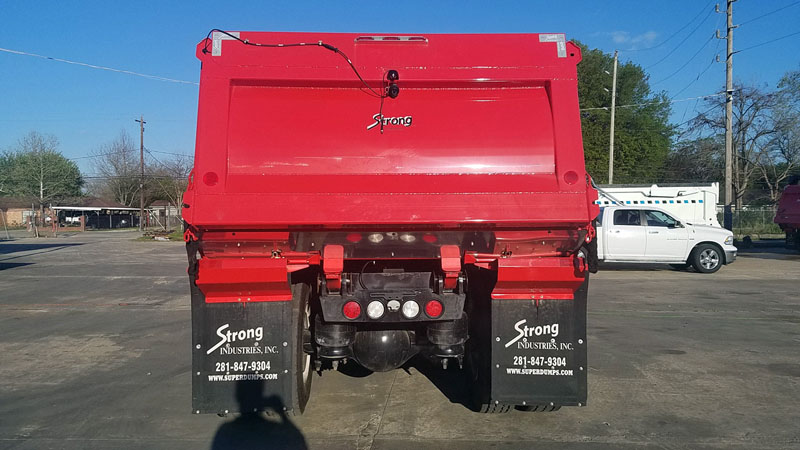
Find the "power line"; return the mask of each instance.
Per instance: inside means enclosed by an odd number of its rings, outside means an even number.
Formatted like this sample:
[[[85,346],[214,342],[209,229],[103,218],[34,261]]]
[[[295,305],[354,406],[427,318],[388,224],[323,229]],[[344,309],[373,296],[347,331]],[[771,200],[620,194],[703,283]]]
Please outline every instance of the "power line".
[[[774,10],[761,15],[756,17],[740,23],[739,25],[742,25],[750,23],[772,14],[788,8],[796,5],[800,4],[800,0],[790,4]]]
[[[671,78],[677,74],[681,71],[697,57],[715,37],[715,34],[712,34],[707,41],[706,40],[703,44],[685,63],[672,73],[666,77],[652,84],[655,85],[663,82]]]
[[[716,93],[702,96],[685,98],[683,99],[674,100],[670,99],[669,102],[673,103],[709,98],[724,95],[726,93]],[[648,102],[638,103],[622,105],[616,105],[616,108],[624,108],[629,107],[644,106],[663,102],[665,100],[653,100]],[[604,110],[609,110],[609,107],[592,107],[590,108],[583,108],[579,111]]]
[[[34,57],[70,64],[101,70],[103,70],[132,75],[154,80],[170,82],[182,84],[199,85],[199,83],[195,82],[164,77],[136,72],[122,69],[118,69],[109,67],[80,62],[59,58],[42,55],[4,48],[0,48],[0,52],[4,52],[14,54]]]
[[[189,158],[193,158],[193,155],[186,154],[180,153],[167,152],[149,149],[146,148],[147,151],[150,152],[163,154],[176,156],[180,156]]]
[[[721,41],[722,40],[718,39],[714,49],[714,55],[709,65],[704,68],[696,77],[680,90],[676,93],[673,96],[670,100],[672,100],[679,95],[685,91],[701,78],[700,77],[712,67],[716,61],[717,54]],[[719,19],[717,23],[719,23]]]
[[[114,152],[106,153],[90,155],[71,158],[66,158],[66,159],[74,161],[75,160],[94,158],[113,155],[121,153],[122,152],[116,151]]]
[[[680,42],[669,52],[663,57],[659,60],[645,69],[648,70],[664,61],[687,41],[706,21],[714,11],[714,9],[710,9],[706,17],[702,19],[692,31]]]
[[[800,31],[792,33],[791,33],[774,39],[757,44],[734,52],[732,53],[740,53],[755,48],[775,42],[779,41],[780,40],[788,38],[792,36],[800,34]]]
[[[707,8],[711,6],[714,2],[710,2],[699,11],[697,15],[696,15],[682,27],[670,35],[668,38],[656,45],[651,47],[639,49],[636,49],[620,50],[624,52],[629,52],[646,51],[655,49],[663,45],[681,32],[694,22]]]

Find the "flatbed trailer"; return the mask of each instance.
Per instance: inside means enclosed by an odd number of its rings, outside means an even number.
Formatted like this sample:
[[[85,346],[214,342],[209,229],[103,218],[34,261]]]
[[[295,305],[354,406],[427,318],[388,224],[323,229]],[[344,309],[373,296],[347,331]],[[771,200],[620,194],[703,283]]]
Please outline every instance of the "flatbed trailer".
[[[537,411],[587,403],[586,305],[589,274],[595,265],[593,218],[598,214],[597,195],[585,171],[578,104],[576,70],[581,51],[561,34],[424,35],[234,32],[215,30],[196,47],[202,63],[195,162],[183,203],[192,300],[193,410],[196,414],[258,411],[279,405],[297,414],[304,411],[314,373],[351,361],[375,372],[400,368],[414,357],[423,357],[468,376],[477,412],[503,412],[515,407]]]

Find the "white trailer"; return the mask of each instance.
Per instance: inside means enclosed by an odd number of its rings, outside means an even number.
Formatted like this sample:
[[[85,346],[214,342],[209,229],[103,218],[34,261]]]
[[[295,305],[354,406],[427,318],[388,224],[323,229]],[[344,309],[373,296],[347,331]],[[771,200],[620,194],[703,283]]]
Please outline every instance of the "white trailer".
[[[721,227],[717,217],[716,207],[719,197],[719,182],[691,185],[684,184],[644,185],[599,185],[599,196],[596,203],[602,207],[609,206],[626,206],[641,205],[656,206],[669,212],[685,223]]]

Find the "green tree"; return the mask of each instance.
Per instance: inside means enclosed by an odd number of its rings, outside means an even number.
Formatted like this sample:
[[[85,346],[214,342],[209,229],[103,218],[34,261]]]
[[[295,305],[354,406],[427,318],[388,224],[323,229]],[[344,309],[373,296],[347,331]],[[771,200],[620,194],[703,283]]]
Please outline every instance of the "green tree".
[[[45,135],[32,131],[19,140],[16,148],[0,156],[0,195],[13,196],[34,197],[39,199],[40,203],[55,201],[67,197],[80,196],[84,181],[76,164],[63,156],[58,150],[58,141],[53,135]]]
[[[617,105],[615,123],[614,182],[619,183],[649,183],[657,181],[669,152],[675,130],[669,123],[670,103],[665,92],[654,93],[650,88],[648,75],[640,66],[630,62],[619,62],[617,73]],[[613,56],[598,49],[590,49],[582,43],[575,41],[582,48],[582,61],[578,65],[578,86],[582,123],[583,139],[587,169],[597,182],[606,182],[608,177],[611,90],[612,82]]]

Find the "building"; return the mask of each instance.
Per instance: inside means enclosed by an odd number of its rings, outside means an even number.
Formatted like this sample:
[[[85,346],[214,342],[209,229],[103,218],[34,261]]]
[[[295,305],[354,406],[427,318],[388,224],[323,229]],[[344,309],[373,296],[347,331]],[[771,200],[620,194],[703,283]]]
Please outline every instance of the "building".
[[[138,227],[139,221],[139,208],[128,207],[114,201],[102,199],[95,197],[85,197],[67,201],[63,201],[57,206],[50,207],[51,213],[57,220],[60,227],[80,227],[83,223],[87,229],[104,229]]]

